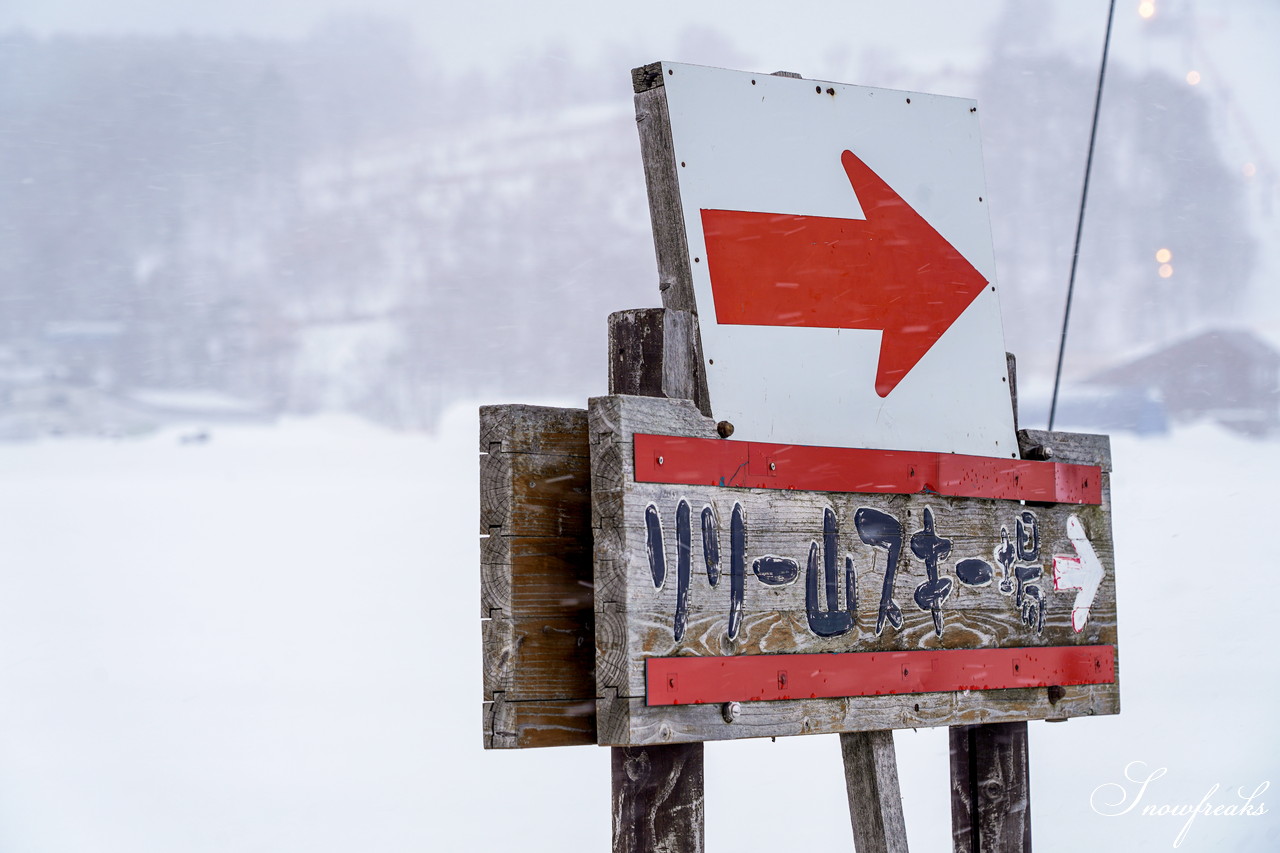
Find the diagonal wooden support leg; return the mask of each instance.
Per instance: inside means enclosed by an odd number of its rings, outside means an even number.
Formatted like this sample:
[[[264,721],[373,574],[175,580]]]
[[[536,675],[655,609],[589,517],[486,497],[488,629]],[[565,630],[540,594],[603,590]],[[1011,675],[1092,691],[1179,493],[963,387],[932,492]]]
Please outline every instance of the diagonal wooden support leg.
[[[908,850],[892,731],[841,733],[840,740],[856,853],[904,853]]]
[[[950,728],[950,751],[953,842],[955,853],[1031,853],[1031,826],[1027,722],[958,726]]]
[[[612,797],[613,853],[701,853],[704,849],[704,806],[703,743],[612,748]]]

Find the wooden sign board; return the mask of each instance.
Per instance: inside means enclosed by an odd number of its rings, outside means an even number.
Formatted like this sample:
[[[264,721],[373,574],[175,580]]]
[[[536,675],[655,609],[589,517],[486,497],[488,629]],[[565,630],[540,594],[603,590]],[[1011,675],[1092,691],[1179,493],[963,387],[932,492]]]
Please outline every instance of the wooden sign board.
[[[1116,617],[1109,493],[1109,449],[1105,436],[1075,436],[1065,448],[1058,433],[1056,478],[1085,484],[1093,502],[1065,503],[944,496],[935,489],[909,494],[733,487],[731,475],[706,482],[641,482],[665,462],[651,436],[684,436],[719,442],[714,424],[688,401],[612,395],[590,400],[588,415],[595,570],[597,729],[600,744],[637,745],[815,733],[1050,719],[1119,712]]]
[[[479,438],[481,621],[483,644],[483,727],[485,748],[500,749],[595,744],[595,703],[589,453],[586,410],[512,404],[481,407]]]

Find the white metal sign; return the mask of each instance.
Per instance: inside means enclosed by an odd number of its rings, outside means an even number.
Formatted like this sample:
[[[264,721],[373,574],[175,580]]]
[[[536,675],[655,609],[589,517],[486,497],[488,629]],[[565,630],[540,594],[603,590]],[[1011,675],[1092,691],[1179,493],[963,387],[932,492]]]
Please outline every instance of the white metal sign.
[[[1017,456],[975,101],[663,62],[662,73],[711,401],[715,417],[734,423],[736,439],[819,445],[953,452],[1007,458]]]

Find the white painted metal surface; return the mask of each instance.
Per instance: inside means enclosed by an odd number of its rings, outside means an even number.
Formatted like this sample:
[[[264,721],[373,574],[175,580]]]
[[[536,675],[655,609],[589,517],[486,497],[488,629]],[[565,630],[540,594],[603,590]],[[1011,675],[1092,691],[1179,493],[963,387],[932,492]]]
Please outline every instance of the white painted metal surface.
[[[821,445],[926,450],[1009,457],[1017,455],[996,284],[976,103],[963,99],[667,63],[663,67],[685,227],[699,312],[710,397],[715,417],[735,424],[734,439]],[[851,219],[866,218],[840,160],[845,149],[852,151],[965,257],[990,283],[886,397],[874,389],[882,333],[875,330],[720,324],[713,304],[701,210],[736,210]]]

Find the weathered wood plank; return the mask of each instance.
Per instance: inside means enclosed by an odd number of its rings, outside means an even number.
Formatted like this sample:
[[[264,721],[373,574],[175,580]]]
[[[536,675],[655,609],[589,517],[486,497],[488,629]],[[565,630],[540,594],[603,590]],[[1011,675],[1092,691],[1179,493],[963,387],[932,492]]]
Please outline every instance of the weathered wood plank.
[[[547,700],[507,701],[501,693],[494,695],[494,701],[483,703],[483,732],[485,748],[533,748],[580,745],[594,743],[596,739],[594,700]]]
[[[703,414],[710,417],[711,409],[706,375],[701,356],[701,336],[697,313],[674,309],[664,310],[663,321],[664,337],[663,390],[666,397],[673,399],[691,399]]]
[[[704,414],[709,415],[710,410],[705,373],[697,356],[699,335],[696,316],[685,311],[651,308],[616,312],[609,317],[610,346],[609,387],[619,394],[693,400]]]
[[[589,417],[592,448],[592,508],[597,584],[596,663],[600,693],[601,737],[618,737],[620,742],[671,742],[690,733],[657,734],[658,741],[627,740],[670,711],[632,703],[645,695],[645,661],[653,656],[769,654],[1117,644],[1116,613],[1108,488],[1100,506],[1057,505],[1030,507],[1014,501],[943,498],[935,495],[859,495],[634,483],[633,435],[638,432],[713,437],[713,424],[685,402],[617,396],[590,400]],[[1073,619],[1078,589],[1054,589],[1054,556],[1077,557],[1070,526],[1080,525],[1105,570],[1083,625]],[[900,610],[901,625],[880,617],[888,550],[865,543],[857,530],[857,514],[867,507],[888,514],[900,524],[900,548],[891,598]],[[988,708],[1001,708],[999,719],[1063,718],[1078,714],[1116,712],[1115,689],[1090,692],[1100,701],[1036,708],[1033,701],[1011,713],[1009,697],[963,694],[983,720]],[[930,582],[928,562],[910,551],[910,541],[930,528],[951,543],[934,570],[951,588],[938,613],[916,604],[915,594]],[[678,574],[677,506],[688,504],[690,563],[688,575]],[[716,585],[707,571],[700,518],[710,508],[719,560]],[[736,585],[731,578],[731,519],[736,505],[742,518],[742,579]],[[851,624],[836,635],[820,636],[812,625],[830,610],[852,610]],[[836,543],[836,601],[828,601],[823,556],[830,540]],[[983,560],[990,576],[981,586],[966,582],[956,566],[963,560]],[[929,724],[914,714],[889,714],[884,727],[948,724],[945,717]],[[758,575],[756,560],[764,557],[788,570],[783,576]],[[850,609],[843,571],[852,566],[856,606]],[[796,732],[779,708],[779,731],[759,730],[759,736]],[[828,732],[882,727],[832,722]],[[1098,442],[1079,442],[1096,462],[1103,458]],[[816,600],[809,601],[810,554],[814,554]],[[885,701],[915,707],[916,699],[901,695]],[[724,724],[713,722],[718,737],[728,736]],[[662,583],[654,555],[661,555]]]
[[[670,118],[665,87],[658,86],[636,94],[634,100],[658,267],[659,285],[664,307],[696,314],[697,310],[693,289],[686,235],[679,189],[678,170],[670,128]]]
[[[704,844],[703,793],[703,749],[701,743],[612,749],[613,853],[636,853],[653,850],[668,853],[701,853]],[[661,325],[663,341],[661,363],[639,358],[642,348],[635,345],[644,335],[641,329],[658,325],[650,312],[632,312],[610,317],[610,394],[635,388],[650,393],[659,375],[658,392],[669,397],[694,397],[700,392],[703,412],[709,411],[700,362],[696,320],[689,314],[672,309],[662,311]],[[597,677],[598,708],[616,709],[616,692]],[[600,453],[607,466],[621,464],[617,447]],[[597,613],[613,611],[613,603],[597,601]],[[611,481],[623,476],[621,470],[609,469]],[[593,499],[593,526],[597,518]],[[598,553],[610,553],[607,544]],[[597,577],[603,572],[597,562]]]
[[[614,312],[609,317],[609,388],[617,393],[666,398],[663,387],[664,308],[647,308]]]
[[[486,748],[507,748],[594,743],[594,597],[589,505],[589,449],[585,410],[513,405],[482,407],[480,421],[481,600]]]
[[[958,853],[1011,853],[1031,850],[1029,759],[1027,724],[1023,721],[1006,723],[954,727],[950,730],[953,848]]]
[[[861,642],[856,638],[813,638],[803,613],[763,613],[745,617],[736,641],[727,639],[727,619],[717,616],[689,620],[682,642],[673,641],[671,621],[636,624],[635,614],[624,620],[624,611],[609,611],[610,618],[601,622],[597,635],[597,663],[603,678],[618,678],[611,682],[631,696],[645,695],[645,660],[652,657],[674,657],[682,655],[713,656],[735,654],[792,654],[800,647],[805,653],[893,651],[953,648],[964,649],[999,647],[1006,623],[991,616],[964,614],[963,619],[948,615],[942,642],[936,638],[930,612],[903,612],[911,619],[891,637],[876,638],[866,626],[858,625],[868,642]],[[1098,638],[1100,643],[1071,643],[1025,642],[1017,647],[1114,644],[1115,619],[1089,634]],[[1069,615],[1056,617],[1054,627],[1060,634],[1070,630]],[[613,654],[601,654],[602,649],[611,650]]]
[[[653,88],[663,86],[663,81],[661,63],[656,62],[632,69],[632,79],[634,92],[639,93],[647,91]]]
[[[856,853],[907,853],[908,849],[892,731],[877,731],[844,733],[840,735],[841,747]]]
[[[549,407],[518,404],[480,406],[479,452],[534,453],[552,455],[587,456],[589,452],[585,430],[586,409]]]
[[[704,801],[703,746],[699,743],[679,746],[641,746],[613,749],[611,759],[613,794],[613,853],[700,853],[704,848]]]
[[[578,456],[499,452],[481,455],[480,471],[481,505],[480,534],[495,535],[495,528],[500,528],[500,535],[515,537],[563,537],[573,535],[589,511],[589,456]]]
[[[1026,722],[1015,721],[971,726],[954,726],[949,730],[950,750],[949,768],[952,799],[953,848],[957,851],[1003,853],[1031,850],[1029,756]],[[1110,507],[1109,473],[1111,469],[1109,438],[1105,436],[1064,434],[1018,429],[1016,367],[1013,355],[1009,353],[1009,381],[1021,458],[1063,461],[1097,465],[1104,471],[1102,487],[1104,507]],[[1048,699],[1055,704],[1065,695],[1062,687],[1047,688]],[[1119,696],[1116,692],[1114,713],[1119,711]],[[1102,558],[1114,566],[1112,554]],[[1115,643],[1113,628],[1108,642]],[[1114,621],[1114,601],[1109,615]]]
[[[1119,707],[1119,683],[945,693],[936,693],[739,703],[738,715],[728,722],[719,704],[698,704],[649,708],[642,697],[615,697],[598,705],[598,737],[601,745],[668,744],[761,737],[774,737],[943,726],[953,724],[970,725],[1031,720],[1052,720],[1118,713]]]
[[[590,542],[578,537],[531,537],[492,535],[481,539],[482,618],[488,618],[494,610],[531,616],[556,616],[568,611],[589,610],[593,607],[592,549]]]
[[[589,686],[594,684],[593,610],[568,611],[562,617],[546,616],[512,619],[500,614],[482,621],[484,657],[483,679],[484,699],[490,699],[495,693],[503,692],[508,701],[573,699],[581,701],[591,692]]]
[[[1022,429],[1017,432],[1022,459],[1051,459],[1056,462],[1099,466],[1105,472],[1111,472],[1112,466],[1109,435],[1055,432],[1040,430]],[[1046,456],[1045,449],[1050,451]]]
[[[1017,375],[1016,358],[1013,353],[1006,352],[1006,358],[1008,378],[1012,407],[1014,429],[1016,434],[1019,429],[1019,414],[1017,384]]]

